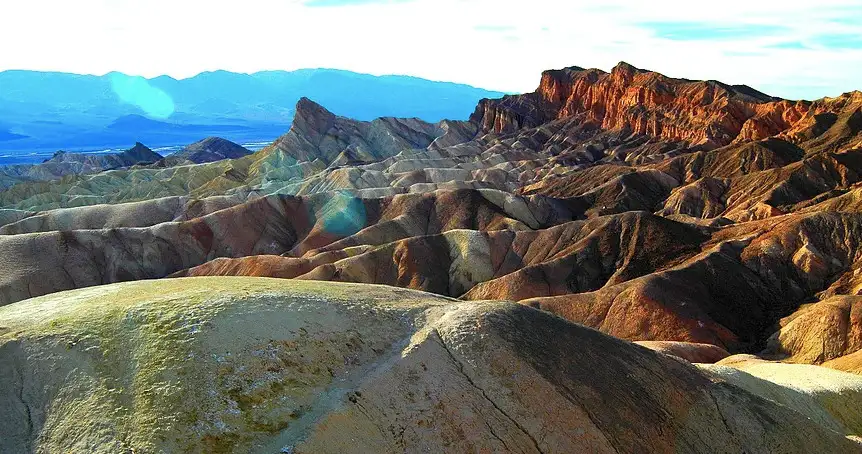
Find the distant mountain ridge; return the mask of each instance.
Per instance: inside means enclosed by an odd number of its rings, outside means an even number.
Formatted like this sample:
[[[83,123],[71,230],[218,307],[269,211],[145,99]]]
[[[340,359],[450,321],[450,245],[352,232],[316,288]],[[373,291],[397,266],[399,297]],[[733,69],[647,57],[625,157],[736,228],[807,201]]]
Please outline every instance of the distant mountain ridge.
[[[236,142],[276,138],[289,129],[297,101],[305,96],[324,104],[337,115],[368,121],[381,117],[416,117],[433,123],[445,119],[467,119],[480,99],[501,97],[503,93],[452,83],[431,81],[408,76],[375,76],[331,69],[307,69],[294,71],[266,71],[246,75],[225,71],[205,72],[191,78],[179,80],[166,76],[148,79],[115,73],[97,76],[50,72],[16,71],[0,71],[0,129],[13,140],[0,141],[0,149],[15,150],[119,146],[137,140],[156,146],[190,143],[214,134]],[[137,137],[132,133],[144,129]]]
[[[163,160],[162,156],[138,141],[133,147],[120,153],[102,154],[74,153],[63,151],[58,151],[50,158],[40,164],[30,165],[16,165],[0,167],[0,188],[4,189],[22,181],[47,181],[56,180],[68,175],[86,175],[119,168],[125,168],[140,164],[151,164]]]
[[[212,162],[227,159],[237,159],[252,154],[252,152],[238,144],[232,142],[218,137],[210,137],[187,146],[181,150],[161,160],[158,165],[167,167],[184,164],[198,164]]]
[[[299,99],[289,132],[249,156],[196,165],[146,165],[44,181],[22,181],[0,193],[0,365],[0,452],[115,452],[119,447],[154,452],[430,452],[763,453],[862,452],[862,113],[862,91],[811,101],[781,100],[744,86],[669,77],[622,62],[610,71],[575,67],[546,71],[534,92],[481,101],[468,121],[385,117],[368,121],[342,117],[311,98]],[[173,156],[194,159],[245,153],[225,140],[212,138],[192,145]],[[160,121],[126,115],[122,128],[159,127]],[[157,93],[150,108],[165,108]],[[48,162],[74,158],[61,152]]]
[[[163,157],[138,141],[133,147],[120,153],[110,154],[97,154],[71,153],[63,151],[56,152],[53,157],[45,161],[44,164],[63,163],[76,163],[92,167],[98,171],[121,167],[126,167],[143,163],[154,163]]]

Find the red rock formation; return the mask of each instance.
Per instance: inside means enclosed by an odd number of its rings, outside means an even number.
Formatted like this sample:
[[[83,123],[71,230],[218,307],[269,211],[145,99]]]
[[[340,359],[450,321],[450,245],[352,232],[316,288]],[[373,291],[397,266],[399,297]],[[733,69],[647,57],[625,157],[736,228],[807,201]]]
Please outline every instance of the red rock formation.
[[[20,184],[0,193],[1,219],[0,252],[10,260],[0,261],[0,303],[58,290],[124,280],[176,276],[239,275],[387,284],[468,299],[508,299],[534,306],[621,338],[637,341],[704,343],[735,351],[759,352],[784,319],[808,303],[862,292],[862,92],[809,102],[774,99],[745,86],[675,79],[621,64],[609,73],[575,68],[545,72],[535,93],[481,101],[470,122],[423,123],[417,120],[381,119],[366,123],[338,117],[308,100],[301,100],[292,130],[261,153],[217,166],[191,166],[155,174],[120,171],[65,180],[60,184]],[[850,371],[860,364],[856,340],[838,349],[842,336],[824,336],[831,358]],[[124,205],[74,208],[37,213],[50,208],[164,195],[164,191],[180,191],[182,197]],[[828,307],[809,313],[841,321],[846,313]],[[695,358],[690,349],[670,343],[660,348]]]
[[[736,140],[757,140],[778,134],[788,129],[808,112],[810,103],[777,100],[746,86],[731,86],[715,81],[692,81],[670,78],[654,72],[640,70],[626,63],[621,63],[609,73],[594,69],[586,70],[575,67],[543,73],[539,87],[534,93],[495,100],[484,100],[471,118],[487,132],[508,133],[560,119],[576,117],[583,123],[595,124],[604,130],[624,130],[630,133],[646,135],[667,141],[683,142],[706,149],[727,145]]]

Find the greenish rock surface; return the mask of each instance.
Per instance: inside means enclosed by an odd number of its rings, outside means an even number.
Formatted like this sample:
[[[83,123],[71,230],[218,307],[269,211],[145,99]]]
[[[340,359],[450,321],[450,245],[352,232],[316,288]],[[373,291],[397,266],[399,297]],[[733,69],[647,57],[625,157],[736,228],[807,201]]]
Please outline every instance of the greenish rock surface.
[[[861,452],[849,429],[834,419],[812,420],[805,412],[784,405],[681,361],[524,306],[501,302],[463,302],[420,292],[380,286],[226,277],[143,281],[68,291],[0,307],[0,450],[4,452],[207,452],[545,452]]]

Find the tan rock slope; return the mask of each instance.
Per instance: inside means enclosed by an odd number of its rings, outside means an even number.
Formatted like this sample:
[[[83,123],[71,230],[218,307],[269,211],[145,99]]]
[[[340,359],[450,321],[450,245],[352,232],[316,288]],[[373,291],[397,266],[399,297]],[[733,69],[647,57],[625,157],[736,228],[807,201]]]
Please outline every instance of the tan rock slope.
[[[382,287],[246,278],[202,278],[120,284],[57,294],[0,308],[0,391],[0,449],[4,452],[432,452],[752,452],[861,452],[855,437],[858,419],[832,404],[809,385],[803,390],[790,378],[761,378],[712,372],[520,305],[498,302],[462,302],[418,292]],[[861,377],[834,372],[846,393],[862,390]]]
[[[522,197],[466,190],[453,192],[402,195],[384,199],[359,199],[348,195],[297,197],[274,195],[221,209],[227,202],[224,198],[197,202],[174,198],[120,205],[65,209],[35,215],[4,227],[4,233],[23,233],[0,235],[0,256],[17,258],[0,262],[0,304],[64,290],[130,280],[160,278],[216,259],[279,254],[298,256],[340,241],[344,244],[359,239],[365,244],[384,244],[418,235],[431,235],[455,229],[504,230],[528,230],[530,225],[538,228],[570,215],[562,204],[547,203],[543,197]]]
[[[117,282],[170,277],[245,276],[392,285],[467,300],[510,300],[550,312],[572,321],[692,361],[716,362],[723,354],[756,353],[773,360],[821,365],[850,372],[862,372],[854,299],[862,290],[862,94],[856,92],[809,102],[776,99],[745,86],[677,79],[621,64],[609,72],[571,68],[544,73],[536,92],[480,102],[470,121],[429,124],[416,119],[385,118],[366,122],[339,117],[308,99],[300,100],[292,129],[264,150],[242,158],[195,165],[131,168],[67,177],[57,182],[23,182],[0,193],[0,305],[58,291]]]

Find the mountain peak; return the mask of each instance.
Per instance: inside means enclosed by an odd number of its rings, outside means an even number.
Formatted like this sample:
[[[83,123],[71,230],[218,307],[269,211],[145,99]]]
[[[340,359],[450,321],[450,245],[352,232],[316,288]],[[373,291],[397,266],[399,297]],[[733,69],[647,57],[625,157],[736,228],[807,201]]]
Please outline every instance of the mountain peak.
[[[226,159],[237,159],[253,153],[244,147],[229,140],[218,137],[209,137],[187,146],[180,151],[164,159],[166,165],[175,165],[187,162],[198,164],[223,160]]]
[[[306,97],[302,97],[297,103],[292,128],[306,136],[316,136],[323,133],[329,129],[336,119],[336,115],[331,112],[319,104]]]
[[[328,114],[333,114],[324,107],[318,103],[306,97],[301,97],[298,101],[296,105],[296,113],[298,114],[302,113],[304,115],[309,114],[313,115]]]
[[[92,173],[115,168],[127,167],[138,164],[156,162],[163,157],[138,141],[133,147],[122,152],[105,154],[95,153],[69,152],[62,150],[56,151],[52,157],[42,162],[62,166],[52,170],[59,176],[71,173]]]
[[[140,142],[135,142],[135,143],[132,148],[131,148],[127,150],[128,152],[143,151],[153,151],[148,147]]]
[[[612,72],[621,72],[621,71],[633,73],[634,72],[643,72],[645,71],[630,64],[624,61],[620,61],[612,70]]]
[[[121,158],[126,158],[126,161],[132,163],[151,163],[163,159],[161,155],[155,152],[145,145],[137,141],[133,147],[119,154]]]
[[[628,63],[620,61],[611,71],[611,76],[625,81],[629,83],[634,76],[639,73],[650,72],[648,71],[642,70]]]

